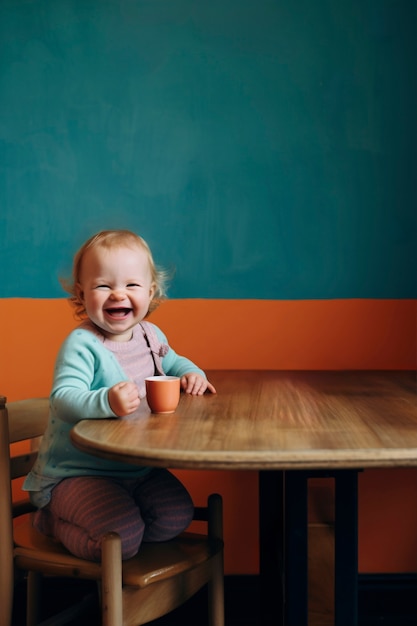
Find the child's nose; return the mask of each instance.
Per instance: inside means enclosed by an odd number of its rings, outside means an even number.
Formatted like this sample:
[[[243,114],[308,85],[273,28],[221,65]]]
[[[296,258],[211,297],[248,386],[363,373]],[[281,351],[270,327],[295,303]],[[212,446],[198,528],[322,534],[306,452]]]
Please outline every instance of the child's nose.
[[[111,292],[111,298],[115,300],[123,300],[125,297],[125,293],[123,289],[116,289]]]

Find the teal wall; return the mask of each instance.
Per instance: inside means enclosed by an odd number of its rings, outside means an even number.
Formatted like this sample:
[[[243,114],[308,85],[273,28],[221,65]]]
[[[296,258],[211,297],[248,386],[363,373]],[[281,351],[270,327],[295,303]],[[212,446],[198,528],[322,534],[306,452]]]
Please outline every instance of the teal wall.
[[[416,173],[417,95],[416,0],[1,0],[0,5],[0,273],[0,297],[63,297],[57,276],[67,273],[75,249],[97,229],[128,226],[148,239],[159,264],[177,269],[170,297],[302,299],[317,298],[408,298],[417,296]]]

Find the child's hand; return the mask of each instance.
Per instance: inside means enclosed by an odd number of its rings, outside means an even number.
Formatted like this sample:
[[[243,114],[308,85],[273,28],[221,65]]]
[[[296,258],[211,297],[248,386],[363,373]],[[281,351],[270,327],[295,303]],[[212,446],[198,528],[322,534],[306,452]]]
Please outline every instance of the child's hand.
[[[110,388],[108,392],[108,398],[110,406],[113,412],[119,417],[131,414],[138,408],[140,401],[137,387],[135,383],[128,381],[123,381]]]
[[[210,391],[212,393],[216,393],[216,390],[212,384],[199,374],[195,373],[190,373],[182,376],[181,381],[181,386],[184,391],[192,395],[203,395],[206,390]]]

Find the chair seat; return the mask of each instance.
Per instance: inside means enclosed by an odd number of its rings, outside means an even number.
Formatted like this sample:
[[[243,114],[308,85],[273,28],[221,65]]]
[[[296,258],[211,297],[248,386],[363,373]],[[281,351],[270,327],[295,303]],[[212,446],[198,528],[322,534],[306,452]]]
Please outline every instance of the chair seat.
[[[173,540],[159,543],[143,543],[138,554],[134,557],[123,562],[123,584],[143,588],[196,567],[222,551],[224,543],[220,540],[209,539],[204,535],[188,532],[184,532]],[[38,532],[32,525],[29,516],[16,527],[14,532],[15,546],[15,560],[20,568],[46,572],[56,575],[76,577],[100,580],[102,575],[101,564],[78,558],[70,553],[58,542]]]
[[[176,538],[170,541],[161,543],[143,543],[137,555],[131,559],[124,561],[123,566],[123,580],[124,584],[141,587],[145,587],[148,585],[181,573],[208,561],[212,557],[223,550],[223,541],[210,539],[201,535],[188,532],[184,532]]]

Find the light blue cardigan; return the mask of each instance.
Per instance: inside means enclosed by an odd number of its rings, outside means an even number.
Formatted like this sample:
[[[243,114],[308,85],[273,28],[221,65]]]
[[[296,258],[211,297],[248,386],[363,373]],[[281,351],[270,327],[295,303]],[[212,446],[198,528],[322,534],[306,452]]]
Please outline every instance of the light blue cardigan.
[[[36,463],[24,482],[23,489],[30,492],[30,498],[33,504],[39,508],[44,506],[49,502],[51,489],[64,478],[84,475],[117,476],[125,478],[133,478],[148,472],[149,468],[136,466],[104,459],[82,452],[73,446],[70,439],[70,430],[81,419],[98,419],[116,417],[110,407],[108,400],[108,389],[117,383],[127,378],[113,353],[108,350],[92,332],[79,327],[70,333],[62,345],[56,361],[55,376],[50,399],[50,414],[48,424],[43,437]],[[169,375],[181,376],[190,372],[204,373],[192,361],[176,354],[170,347],[162,360],[163,371]],[[152,324],[158,340],[163,344],[167,344],[167,339],[161,330]]]

